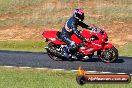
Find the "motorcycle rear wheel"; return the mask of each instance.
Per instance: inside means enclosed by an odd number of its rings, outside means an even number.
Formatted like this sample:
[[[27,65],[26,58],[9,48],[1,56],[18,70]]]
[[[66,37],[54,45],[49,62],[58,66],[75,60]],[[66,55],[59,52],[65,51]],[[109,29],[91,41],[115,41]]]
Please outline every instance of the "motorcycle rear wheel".
[[[48,55],[52,60],[56,61],[60,61],[63,60],[58,57],[54,55],[50,52],[47,51]]]
[[[97,50],[97,54],[100,60],[106,63],[111,63],[116,62],[116,61],[118,58],[118,50],[114,47],[110,48],[112,49],[108,49],[104,51],[99,50],[98,52]]]
[[[55,61],[59,61],[62,60],[62,59],[54,55],[55,54],[47,50],[47,53],[50,58]],[[55,49],[55,46],[52,42],[48,44],[48,47],[54,49]]]

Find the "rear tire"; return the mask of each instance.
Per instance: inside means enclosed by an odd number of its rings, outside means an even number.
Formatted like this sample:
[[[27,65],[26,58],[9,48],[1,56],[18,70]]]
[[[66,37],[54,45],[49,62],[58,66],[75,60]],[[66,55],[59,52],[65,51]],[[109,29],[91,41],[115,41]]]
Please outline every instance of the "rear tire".
[[[101,61],[106,62],[104,63],[109,63],[116,62],[116,61],[118,58],[118,50],[114,47],[110,48],[112,49],[106,49],[104,52],[100,50],[96,52],[98,53],[97,54]]]
[[[60,61],[63,60],[53,54],[51,52],[47,51],[48,55],[52,60],[56,61]]]
[[[48,50],[47,49],[47,53],[50,58],[55,61],[58,61],[62,60],[62,59],[54,55],[54,53],[53,53]],[[49,48],[56,49],[55,44],[51,42],[48,44],[48,46]]]

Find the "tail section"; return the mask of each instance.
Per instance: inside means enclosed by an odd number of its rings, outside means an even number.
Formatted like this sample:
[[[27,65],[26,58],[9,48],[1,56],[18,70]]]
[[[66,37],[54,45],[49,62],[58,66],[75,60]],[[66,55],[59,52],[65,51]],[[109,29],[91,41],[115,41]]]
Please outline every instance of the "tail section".
[[[66,44],[63,42],[58,40],[57,37],[57,32],[59,31],[44,31],[42,35],[44,35],[42,36],[46,38],[46,40],[48,40],[56,44]]]

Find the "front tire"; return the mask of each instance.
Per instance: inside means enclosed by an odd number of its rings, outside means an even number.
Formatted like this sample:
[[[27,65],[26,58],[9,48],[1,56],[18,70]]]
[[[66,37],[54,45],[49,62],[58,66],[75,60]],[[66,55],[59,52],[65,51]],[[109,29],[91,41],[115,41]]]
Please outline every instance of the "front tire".
[[[102,50],[97,51],[97,54],[101,61],[105,62],[106,63],[110,63],[115,62],[118,58],[118,50],[114,47],[110,48],[112,49],[107,49],[104,51],[100,51]]]
[[[63,60],[53,54],[51,52],[47,51],[48,55],[52,60],[56,61],[60,61]]]

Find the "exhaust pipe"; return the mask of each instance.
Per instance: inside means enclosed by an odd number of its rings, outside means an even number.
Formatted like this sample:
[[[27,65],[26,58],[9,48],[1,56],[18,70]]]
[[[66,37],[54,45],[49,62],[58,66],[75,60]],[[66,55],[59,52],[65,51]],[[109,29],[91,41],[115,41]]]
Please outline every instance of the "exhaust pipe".
[[[57,51],[48,47],[47,45],[46,47],[44,47],[46,50],[58,57],[62,57],[65,56],[61,53],[60,53]]]
[[[45,48],[47,51],[48,47],[49,46],[47,46],[43,48]]]

